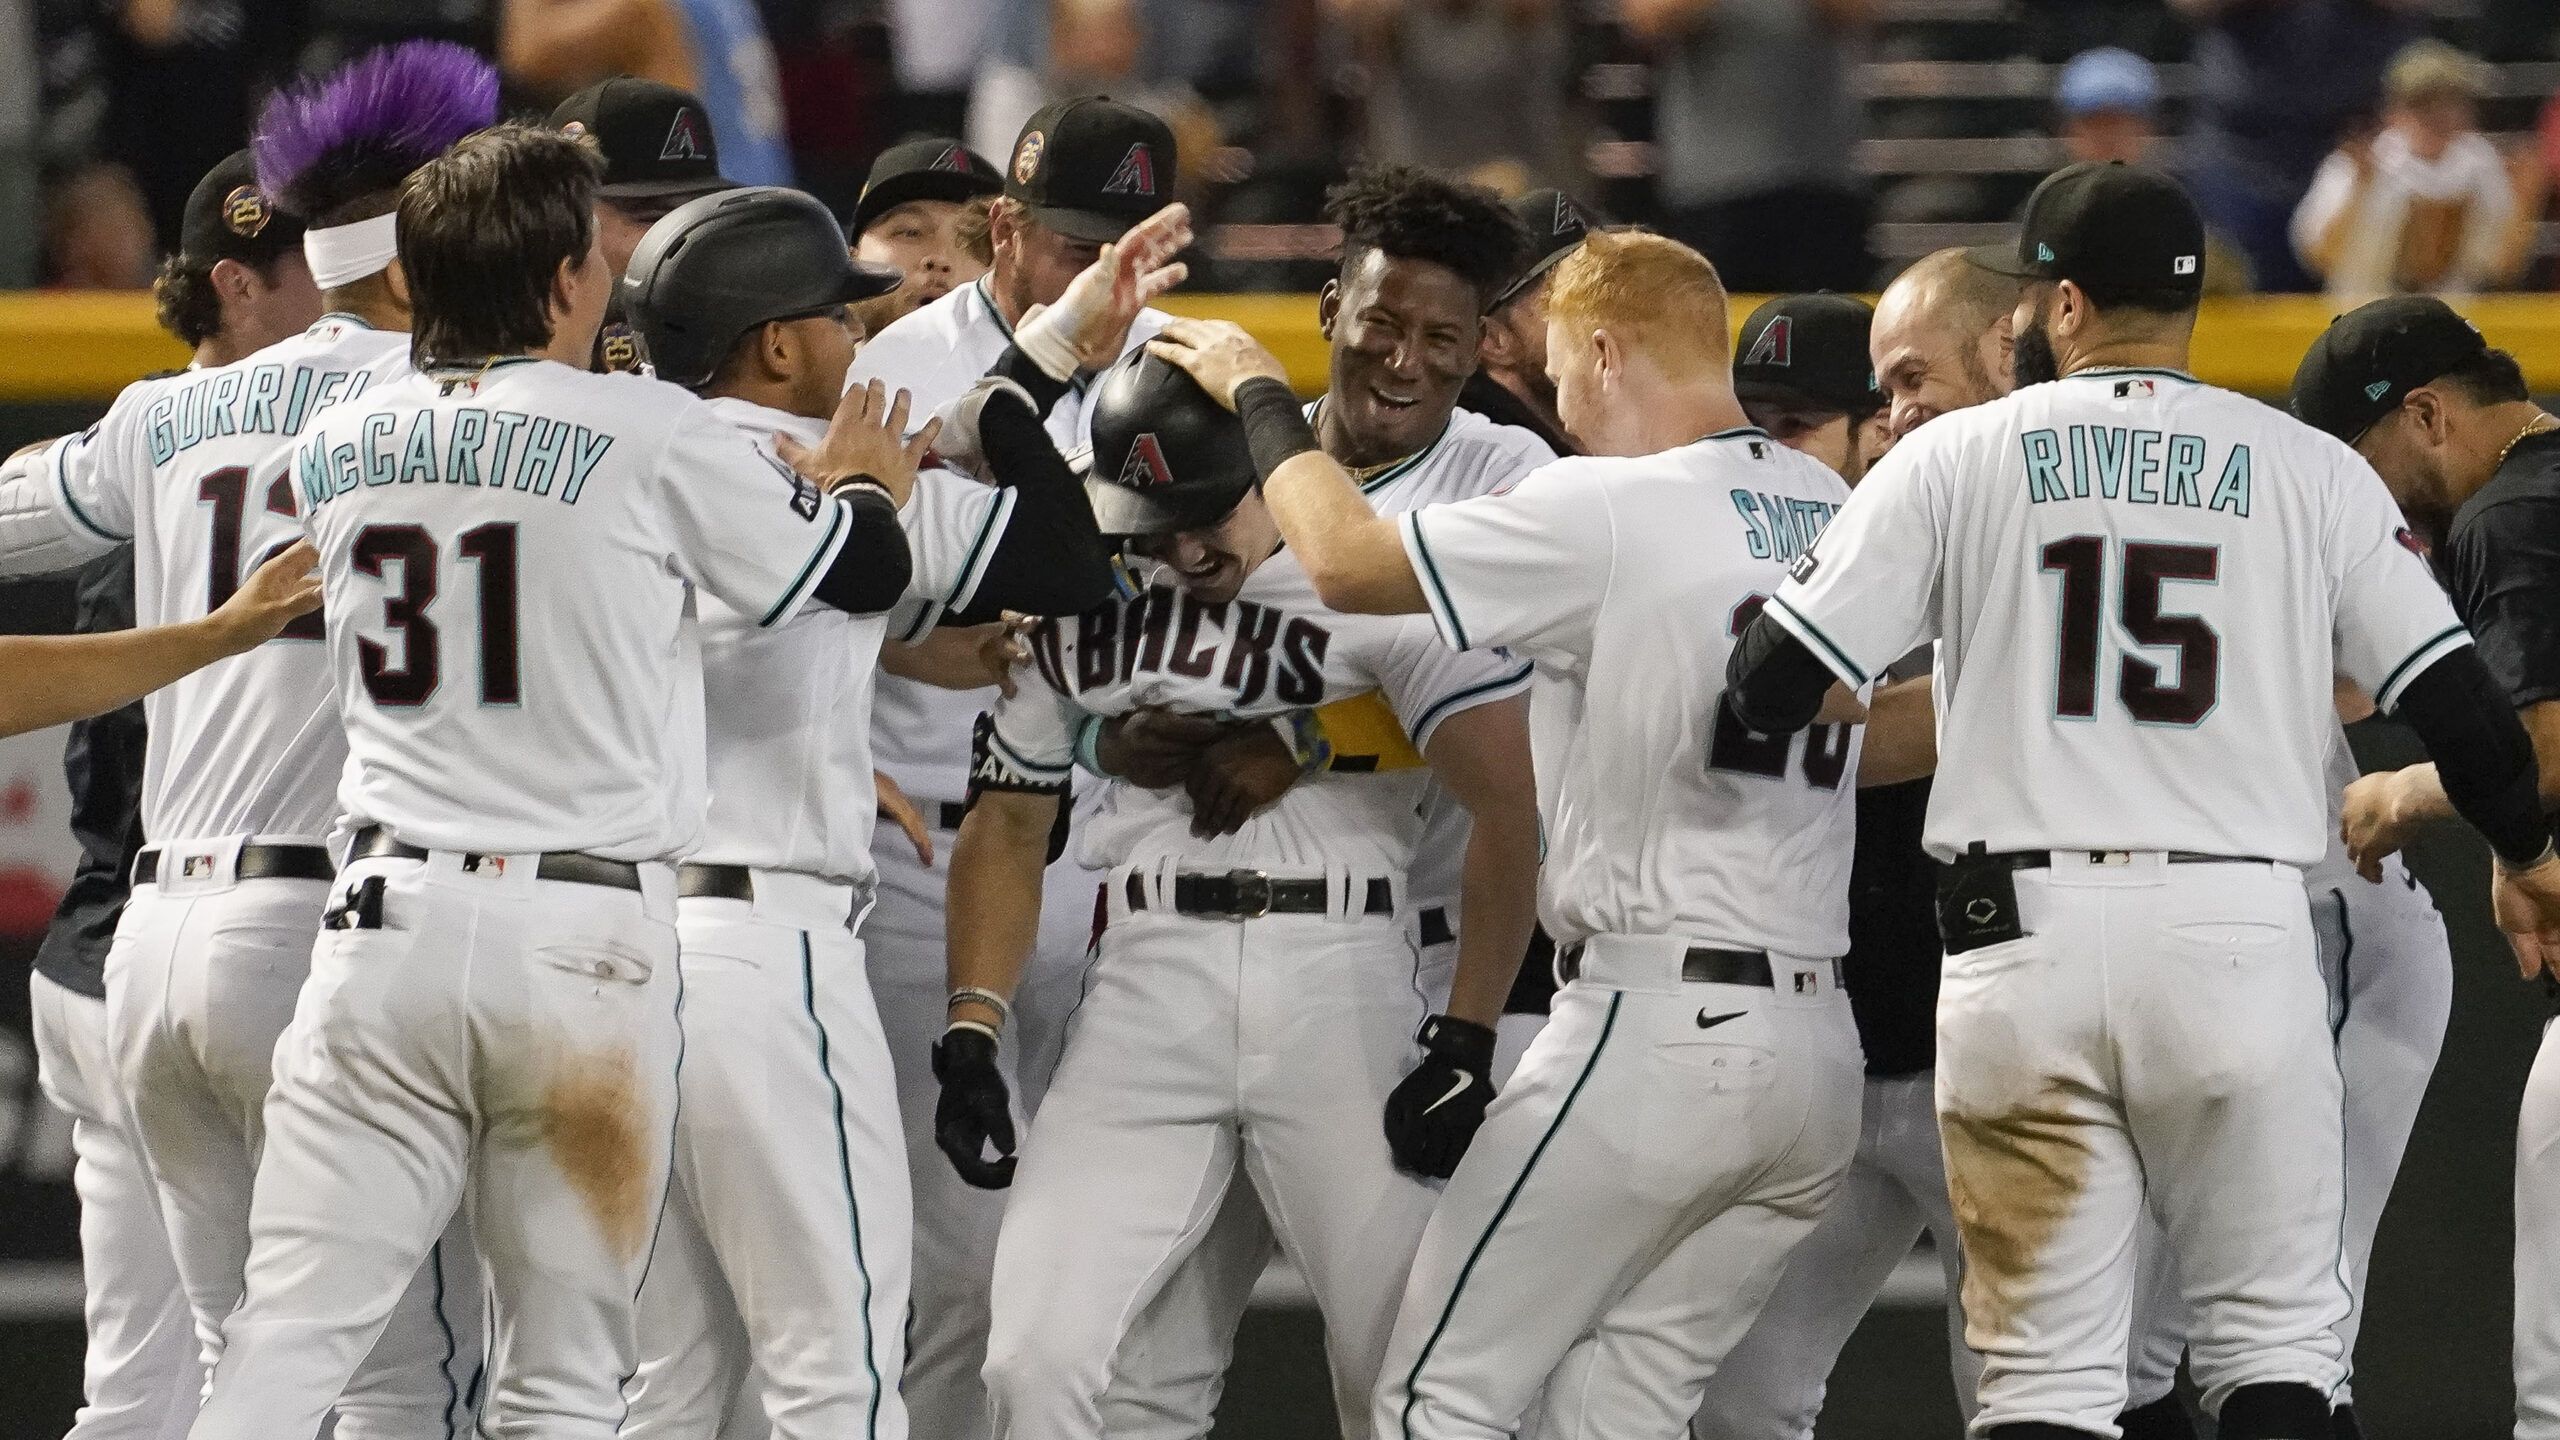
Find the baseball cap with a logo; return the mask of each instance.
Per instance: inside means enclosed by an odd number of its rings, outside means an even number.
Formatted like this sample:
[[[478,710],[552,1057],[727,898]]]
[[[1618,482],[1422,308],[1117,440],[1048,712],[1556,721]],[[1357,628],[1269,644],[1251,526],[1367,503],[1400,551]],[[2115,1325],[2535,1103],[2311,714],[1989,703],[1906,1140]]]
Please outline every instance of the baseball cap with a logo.
[[[2350,444],[2402,404],[2410,390],[2426,386],[2486,353],[2489,344],[2478,329],[2439,298],[2402,295],[2375,301],[2336,319],[2308,350],[2293,381],[2289,407],[2296,419]]]
[[[1495,296],[1487,311],[1497,311],[1524,292],[1579,246],[1590,230],[1607,223],[1562,190],[1549,188],[1529,191],[1509,202],[1509,207],[1531,236],[1530,260],[1524,272]]]
[[[958,202],[999,193],[1003,187],[993,166],[954,138],[927,138],[902,143],[882,153],[870,170],[846,229],[856,239],[879,218],[902,205],[921,200]]]
[[[647,79],[618,75],[585,88],[561,103],[550,115],[551,128],[591,142],[606,163],[602,193],[609,199],[634,200],[695,196],[733,186],[719,171],[716,146],[706,110],[695,96],[678,88]]]
[[[257,183],[253,153],[244,149],[225,158],[209,171],[191,191],[181,216],[180,259],[209,267],[225,258],[262,265],[288,250],[298,250],[305,226],[301,220],[279,209]]]
[[[2167,176],[2143,167],[2094,162],[2072,165],[2047,177],[2030,196],[2016,247],[1986,245],[1967,252],[1974,263],[1996,273],[2032,280],[2068,280],[2104,291],[2146,290],[2202,294],[2206,235],[2199,212],[2183,188]]]
[[[1866,418],[1884,404],[1869,357],[1873,308],[1854,297],[1827,292],[1777,297],[1762,304],[1745,321],[1736,344],[1734,370],[1737,394],[1747,403],[1789,410],[1811,410]]]
[[[1096,243],[1110,243],[1171,201],[1176,174],[1176,140],[1166,122],[1143,110],[1101,97],[1082,97],[1051,104],[1033,115],[1017,139],[1005,171],[1002,194],[1026,206],[1038,224],[1071,238]]]

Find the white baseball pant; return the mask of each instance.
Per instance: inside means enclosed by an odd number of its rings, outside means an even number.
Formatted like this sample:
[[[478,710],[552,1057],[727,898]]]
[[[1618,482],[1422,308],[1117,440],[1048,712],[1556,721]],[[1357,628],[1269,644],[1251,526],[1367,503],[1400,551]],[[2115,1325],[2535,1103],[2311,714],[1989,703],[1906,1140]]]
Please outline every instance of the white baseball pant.
[[[251,1223],[246,1297],[224,1326],[225,1348],[193,1440],[265,1440],[312,1433],[389,1318],[394,1300],[460,1207],[471,1218],[489,1291],[488,1386],[478,1432],[497,1440],[604,1440],[623,1420],[622,1382],[638,1368],[633,1312],[663,1208],[675,1101],[680,983],[671,867],[639,866],[646,892],[537,878],[537,856],[434,853],[426,859],[358,859],[337,880],[340,903],[380,885],[378,928],[323,928],[294,1020],[277,1048]]]
[[[264,1115],[278,1041],[294,1015],[331,883],[318,879],[235,878],[242,840],[237,838],[156,842],[161,861],[156,876],[137,877],[107,961],[109,1033],[121,1082],[136,1117],[136,1133],[157,1188],[173,1257],[189,1300],[204,1365],[219,1364],[224,1322],[240,1304],[251,1245],[253,1185],[266,1139]],[[466,1229],[431,1247],[392,1307],[378,1343],[352,1372],[334,1406],[341,1440],[416,1440],[462,1434],[471,1422],[470,1394],[481,1369],[481,1294]]]
[[[2054,852],[2050,866],[2015,875],[2024,938],[1948,956],[1939,1000],[1937,1093],[1953,1208],[1964,1238],[1967,1340],[1986,1360],[1973,1434],[2013,1422],[2040,1422],[2107,1434],[2126,1403],[2136,1232],[2146,1207],[2165,1231],[2193,1320],[2191,1368],[2211,1411],[2241,1385],[2297,1384],[2330,1394],[2345,1376],[2335,1327],[2348,1308],[2342,1249],[2341,1092],[2309,913],[2298,870],[2268,863],[2171,864],[2160,852]]]
[[[200,1400],[205,1371],[155,1193],[132,1129],[134,1123],[109,1051],[105,1003],[36,973],[30,981],[31,1026],[41,1091],[72,1120],[74,1186],[78,1197],[86,1347],[83,1372],[83,1401],[65,1440],[175,1440],[185,1434]]]
[[[2344,1086],[2345,1230],[2351,1306],[2336,1330],[2350,1377],[2333,1398],[2350,1404],[2353,1358],[2375,1237],[2443,1041],[2452,1003],[2451,953],[2443,922],[2428,893],[2395,857],[2386,861],[2383,882],[2367,883],[2345,866],[2322,866],[2308,877],[2310,909],[2327,996],[2327,1017]],[[2159,1304],[2137,1302],[2130,1404],[2142,1405],[2169,1394],[2184,1346],[2188,1311],[2178,1300],[2176,1266],[2164,1261]]]
[[[1385,1098],[1417,1058],[1413,1035],[1429,1004],[1417,954],[1397,917],[1358,914],[1367,881],[1336,870],[1329,880],[1330,915],[1273,914],[1241,923],[1127,908],[1125,874],[1109,884],[1110,924],[1043,1110],[1027,1136],[997,1250],[987,1380],[999,1433],[1015,1440],[1094,1440],[1105,1434],[1102,1401],[1131,1325],[1193,1252],[1239,1179],[1252,1187],[1278,1241],[1304,1275],[1325,1323],[1328,1360],[1345,1432],[1356,1440],[1432,1190],[1393,1167],[1381,1120]],[[1169,903],[1172,865],[1142,876],[1152,907]]]
[[[781,872],[753,871],[754,900],[684,897],[677,908],[684,983],[673,1190],[640,1306],[641,1367],[631,1387],[625,1440],[696,1439],[718,1432],[752,1368],[771,1435],[797,1440],[902,1440],[909,1428],[898,1386],[904,1353],[912,1237],[907,1162],[889,1057],[854,931],[854,888]]]
[[[2513,1196],[2515,1207],[2513,1361],[2517,1404],[2514,1440],[2560,1440],[2560,1230],[2548,1218],[2560,1209],[2560,1023],[2547,1022],[2520,1101]]]
[[[1772,957],[1775,986],[1683,982],[1681,938],[1603,936],[1586,943],[1578,978],[1557,994],[1549,1020],[1500,1095],[1434,1213],[1406,1290],[1375,1401],[1374,1431],[1384,1440],[1536,1435],[1545,1440],[1640,1440],[1685,1435],[1710,1375],[1751,1324],[1798,1243],[1813,1230],[1856,1149],[1860,1059],[1853,1021],[1833,964]]]
[[[1963,1342],[1960,1245],[1950,1207],[1935,1114],[1933,1076],[1926,1073],[1864,1080],[1857,1151],[1821,1221],[1793,1253],[1783,1277],[1749,1330],[1709,1381],[1693,1433],[1700,1440],[1810,1440],[1824,1397],[1827,1377],[1857,1326],[1924,1233],[1932,1239],[1945,1276],[1951,1369],[1956,1400],[1966,1417],[1973,1411],[1981,1361]]]
[[[987,1349],[989,1285],[1007,1194],[966,1185],[937,1147],[932,1129],[940,1088],[930,1068],[930,1051],[948,1020],[945,885],[955,830],[940,823],[956,806],[917,801],[934,830],[935,861],[922,865],[904,834],[884,823],[876,833],[873,852],[879,875],[878,900],[863,927],[872,989],[892,1063],[913,1191],[912,1323],[908,1329],[904,1392],[913,1432],[937,1440],[985,1440],[993,1434],[981,1372]],[[1098,877],[1069,858],[1052,863],[1046,874],[1040,938],[1015,995],[1013,1016],[999,1057],[1025,1134],[1056,1066],[1068,1019],[1081,996],[1094,927]]]

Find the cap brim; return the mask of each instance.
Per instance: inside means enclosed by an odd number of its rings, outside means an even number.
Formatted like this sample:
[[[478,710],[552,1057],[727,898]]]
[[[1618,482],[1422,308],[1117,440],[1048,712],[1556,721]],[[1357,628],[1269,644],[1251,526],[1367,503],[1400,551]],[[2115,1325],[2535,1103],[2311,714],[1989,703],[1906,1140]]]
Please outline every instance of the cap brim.
[[[1176,487],[1160,493],[1143,492],[1108,481],[1089,477],[1083,482],[1099,533],[1115,538],[1166,534],[1211,528],[1223,521],[1242,497],[1219,506],[1214,495],[1195,488]]]
[[[740,187],[737,183],[721,176],[707,179],[636,181],[603,185],[599,192],[604,198],[617,200],[660,199],[691,199]]]
[[[2046,278],[2046,272],[2020,256],[2014,245],[1989,244],[1970,247],[1963,252],[1968,263],[1991,273],[2018,279]]]
[[[1747,408],[1762,407],[1781,413],[1800,416],[1843,416],[1861,420],[1882,408],[1882,397],[1872,394],[1862,396],[1856,404],[1844,403],[1843,397],[1814,394],[1795,385],[1741,377],[1735,387],[1736,396]]]
[[[1146,217],[1117,215],[1104,212],[1055,206],[1032,206],[1030,216],[1043,227],[1072,239],[1098,244],[1114,243]]]
[[[856,260],[852,264],[852,272],[842,288],[841,301],[848,303],[872,299],[894,292],[904,283],[905,275],[895,268],[870,262]]]
[[[1578,239],[1571,244],[1560,247],[1535,261],[1516,279],[1495,295],[1485,309],[1488,315],[1503,308],[1524,293],[1579,247],[1582,241]]]
[[[949,171],[913,171],[885,178],[870,187],[856,202],[848,232],[856,238],[878,219],[902,205],[925,200],[959,203],[999,193],[1001,188],[992,178]]]

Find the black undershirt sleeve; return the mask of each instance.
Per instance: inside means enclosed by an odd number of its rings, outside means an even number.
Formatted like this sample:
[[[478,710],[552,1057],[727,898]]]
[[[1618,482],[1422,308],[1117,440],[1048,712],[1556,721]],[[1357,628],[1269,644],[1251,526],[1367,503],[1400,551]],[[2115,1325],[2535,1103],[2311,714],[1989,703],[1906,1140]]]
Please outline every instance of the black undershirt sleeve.
[[[2436,764],[2442,786],[2458,814],[2482,834],[2502,859],[2517,866],[2531,863],[2547,851],[2553,835],[2540,798],[2538,767],[2529,736],[2474,648],[2466,645],[2443,656],[2403,687],[2394,712],[2418,734]]]
[[[945,617],[945,624],[976,624],[995,620],[1006,610],[1038,615],[1077,615],[1111,598],[1116,582],[1111,549],[1099,534],[1080,479],[1060,456],[1039,418],[1008,393],[991,396],[980,417],[980,443],[996,482],[1016,491],[1016,503],[969,606]]]
[[[1765,614],[1754,618],[1731,652],[1726,673],[1726,698],[1738,719],[1749,729],[1760,734],[1791,734],[1813,723],[1836,676],[1800,639]]]
[[[987,375],[1010,380],[1019,385],[1031,396],[1040,418],[1045,419],[1058,401],[1070,393],[1070,382],[1053,379],[1016,346],[1008,344],[995,363],[988,368]]]
[[[857,616],[884,612],[896,604],[906,590],[911,575],[911,558],[897,512],[885,493],[858,486],[838,495],[837,502],[847,506],[850,534],[811,592],[813,599]]]

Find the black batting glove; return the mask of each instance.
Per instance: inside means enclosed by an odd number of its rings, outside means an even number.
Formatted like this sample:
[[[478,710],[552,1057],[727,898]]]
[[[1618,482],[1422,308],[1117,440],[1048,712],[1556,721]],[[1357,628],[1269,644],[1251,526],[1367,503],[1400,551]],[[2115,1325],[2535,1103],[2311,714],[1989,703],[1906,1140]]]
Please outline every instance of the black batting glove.
[[[1003,1189],[1010,1185],[1016,1166],[1016,1135],[1010,1111],[1008,1087],[996,1065],[997,1041],[980,1029],[954,1025],[932,1047],[932,1071],[941,1086],[935,1113],[935,1140],[965,1182],[981,1189]],[[984,1155],[991,1145],[997,1157],[991,1162]]]
[[[1384,1129],[1395,1163],[1401,1168],[1426,1178],[1446,1179],[1454,1172],[1482,1121],[1495,1092],[1490,1077],[1496,1038],[1493,1028],[1442,1014],[1427,1018],[1417,1036],[1425,1056],[1389,1096],[1384,1113]]]

